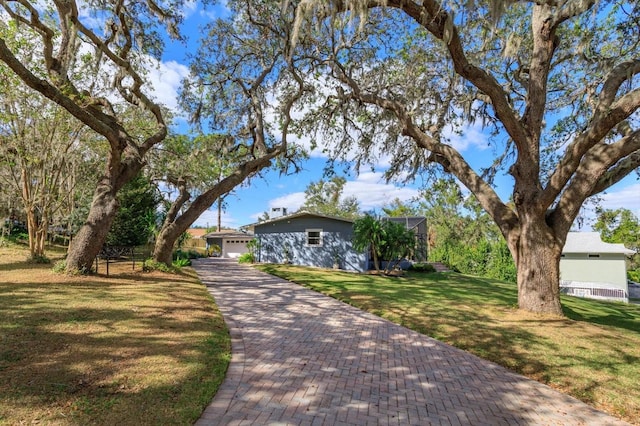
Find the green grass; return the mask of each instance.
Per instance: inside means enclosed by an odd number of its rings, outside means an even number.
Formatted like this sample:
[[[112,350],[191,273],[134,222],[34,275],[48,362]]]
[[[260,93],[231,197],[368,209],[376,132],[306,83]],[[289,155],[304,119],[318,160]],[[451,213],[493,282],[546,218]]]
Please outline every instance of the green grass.
[[[230,341],[227,329],[211,297],[190,268],[185,268],[181,274],[142,273],[139,266],[132,272],[130,262],[116,262],[111,265],[109,278],[103,274],[72,277],[51,273],[51,265],[35,265],[24,261],[26,254],[22,246],[0,247],[0,424],[113,425],[190,425],[198,418],[221,384],[230,359]],[[60,253],[47,253],[54,260]]]
[[[640,306],[567,297],[562,298],[566,318],[538,316],[521,312],[517,308],[517,293],[515,284],[451,273],[409,274],[403,277],[386,277],[280,265],[258,265],[260,269],[298,283],[442,341],[473,353],[556,388],[627,421],[637,423],[640,418]]]

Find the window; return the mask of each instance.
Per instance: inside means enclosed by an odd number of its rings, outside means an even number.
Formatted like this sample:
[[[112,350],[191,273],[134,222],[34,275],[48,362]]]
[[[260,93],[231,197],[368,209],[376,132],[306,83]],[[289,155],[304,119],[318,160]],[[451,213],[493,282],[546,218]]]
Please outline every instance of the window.
[[[322,229],[307,229],[306,232],[306,245],[309,246],[322,246]]]
[[[588,257],[591,258],[598,258],[601,256],[598,254],[589,254]]]

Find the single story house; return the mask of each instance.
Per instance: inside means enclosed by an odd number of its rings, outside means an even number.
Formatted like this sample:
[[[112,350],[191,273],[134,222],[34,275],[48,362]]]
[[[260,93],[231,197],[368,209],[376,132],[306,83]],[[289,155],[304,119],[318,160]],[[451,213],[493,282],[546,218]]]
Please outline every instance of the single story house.
[[[254,236],[250,234],[233,230],[223,230],[219,232],[213,232],[205,234],[203,237],[206,241],[206,248],[208,253],[212,247],[216,246],[220,248],[218,255],[222,258],[237,258],[243,254],[248,252],[247,243],[252,240]]]
[[[599,299],[623,301],[628,302],[629,292],[627,278],[627,257],[636,253],[632,250],[625,248],[623,244],[604,243],[597,232],[569,232],[562,253],[560,263],[560,288],[562,293],[576,296]]]
[[[293,214],[285,215],[242,227],[252,231],[258,243],[258,248],[255,261],[265,263],[288,263],[299,265],[329,268],[337,267],[346,270],[362,272],[366,270],[368,263],[368,255],[355,250],[352,245],[353,231],[353,220],[301,211]]]

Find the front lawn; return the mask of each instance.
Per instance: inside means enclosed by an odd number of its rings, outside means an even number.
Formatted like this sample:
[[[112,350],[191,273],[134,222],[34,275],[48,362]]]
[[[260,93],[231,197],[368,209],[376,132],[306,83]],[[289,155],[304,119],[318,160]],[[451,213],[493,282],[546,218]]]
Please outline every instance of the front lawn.
[[[50,265],[36,265],[25,262],[27,253],[22,246],[0,247],[0,424],[113,425],[189,425],[196,421],[222,381],[230,358],[230,340],[221,316],[209,294],[189,267],[180,274],[142,273],[139,264],[133,272],[131,262],[111,264],[109,277],[100,275],[71,277],[52,273]]]
[[[404,277],[385,277],[281,265],[258,265],[260,269],[313,289],[504,366],[576,397],[599,409],[636,424],[640,418],[640,306],[567,297],[562,298],[566,318],[546,318],[517,311],[517,293],[515,284],[452,273],[410,274]]]

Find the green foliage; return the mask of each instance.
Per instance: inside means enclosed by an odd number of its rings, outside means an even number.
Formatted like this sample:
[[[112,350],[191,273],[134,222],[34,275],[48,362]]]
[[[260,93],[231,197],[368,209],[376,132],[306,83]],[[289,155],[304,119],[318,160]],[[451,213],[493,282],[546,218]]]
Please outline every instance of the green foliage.
[[[106,244],[116,246],[135,246],[142,245],[148,242],[152,234],[152,230],[155,226],[156,211],[160,200],[157,194],[156,188],[152,184],[150,180],[140,173],[123,187],[118,194],[118,198],[120,203],[120,207],[106,240]]]
[[[640,283],[640,269],[638,270],[629,270],[627,274],[629,279],[637,283]]]
[[[388,262],[384,272],[388,274],[399,261],[408,256],[415,245],[415,236],[413,232],[409,230],[402,224],[385,220],[382,223],[383,239],[381,248],[382,258]]]
[[[255,258],[260,248],[260,243],[258,239],[254,238],[248,242],[246,246],[249,251],[254,257]]]
[[[47,256],[43,255],[34,255],[29,258],[29,263],[40,264],[47,264],[51,263],[51,261]]]
[[[365,216],[354,221],[353,230],[354,230],[353,241],[353,245],[354,249],[363,252],[370,250],[373,256],[374,266],[378,272],[380,268],[379,261],[382,254],[381,250],[384,241],[384,237],[382,223],[371,215],[367,214]]]
[[[26,227],[20,222],[7,220],[3,225],[2,231],[3,237],[7,242],[16,243],[28,241],[28,235]]]
[[[207,250],[207,256],[219,256],[221,253],[221,248],[220,246],[216,244],[211,244]]]
[[[486,213],[482,211],[475,197],[471,196],[465,200],[457,183],[452,179],[438,179],[430,188],[423,190],[422,212],[429,224],[429,260],[446,264],[450,269],[467,274],[499,279],[515,283],[517,277],[515,264],[506,244],[495,224]]]
[[[203,254],[196,250],[192,249],[188,250],[178,249],[172,253],[172,256],[173,260],[184,259],[195,259],[203,257]]]
[[[243,254],[239,256],[238,261],[240,263],[255,263],[255,257],[253,253],[247,252],[248,253],[243,253]]]
[[[177,242],[176,242],[178,247],[181,248],[183,247],[186,242],[192,238],[190,234],[189,233],[185,231],[179,236]]]
[[[156,271],[167,272],[174,272],[174,270],[169,266],[164,263],[155,261],[156,260],[150,259],[146,259],[143,263],[143,271],[148,272]]]
[[[403,203],[399,198],[395,198],[392,202],[382,208],[383,213],[388,217],[405,217],[418,216],[420,215],[419,211],[417,207],[411,204],[407,203]]]
[[[344,188],[346,181],[345,177],[334,176],[329,181],[321,180],[310,183],[305,191],[305,201],[301,208],[303,210],[324,215],[351,218],[355,218],[359,216],[359,205],[356,197],[343,197]]]
[[[64,273],[66,269],[66,262],[65,260],[61,260],[57,262],[56,262],[53,267],[52,270],[54,273]]]
[[[354,228],[353,247],[357,250],[362,252],[368,250],[373,254],[374,266],[377,271],[381,270],[379,263],[382,259],[387,261],[387,265],[384,272],[389,273],[398,262],[403,258],[407,257],[415,246],[415,235],[402,224],[385,220],[380,220],[369,214],[354,221]]]
[[[624,244],[626,248],[636,251],[636,254],[631,257],[629,267],[629,271],[640,270],[640,222],[636,216],[629,210],[624,208],[613,210],[596,209],[597,220],[593,227],[594,230],[600,233],[602,240],[609,243],[619,243]]]
[[[415,263],[410,266],[409,270],[414,272],[427,273],[432,273],[436,272],[436,271],[433,265],[426,263]]]
[[[188,266],[191,266],[191,260],[188,258],[178,258],[172,262],[172,266],[177,269]]]

